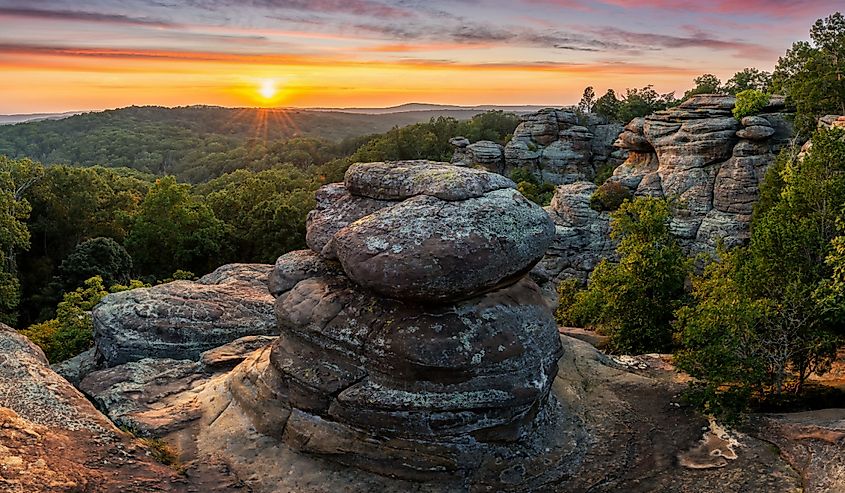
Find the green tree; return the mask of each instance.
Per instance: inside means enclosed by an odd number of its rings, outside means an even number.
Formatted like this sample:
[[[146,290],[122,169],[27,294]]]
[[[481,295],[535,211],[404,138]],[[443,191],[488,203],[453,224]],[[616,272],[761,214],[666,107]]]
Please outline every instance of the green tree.
[[[609,346],[616,351],[637,353],[665,351],[671,349],[673,312],[682,304],[685,297],[684,284],[692,268],[692,262],[686,256],[669,230],[670,206],[666,200],[649,197],[639,197],[632,201],[627,200],[611,215],[611,238],[617,242],[618,264],[603,259],[591,274],[588,288],[576,294],[574,304],[568,312],[569,317],[592,325],[610,337]]]
[[[746,116],[754,115],[760,113],[769,103],[769,95],[753,89],[748,89],[737,94],[735,106],[732,111],[735,118],[739,120]]]
[[[771,202],[755,210],[751,240],[747,247],[723,254],[720,263],[708,268],[703,278],[694,283],[695,306],[678,312],[680,341],[684,347],[678,364],[699,379],[704,402],[713,408],[726,407],[725,402],[742,406],[748,397],[764,401],[779,398],[784,391],[799,393],[810,374],[826,372],[842,343],[843,300],[838,287],[841,224],[845,203],[845,132],[834,130],[817,132],[813,138],[813,147],[803,159],[789,159],[795,153],[784,153],[769,173],[780,174],[779,180],[766,179],[779,193],[769,192]],[[714,365],[721,352],[724,366]]]
[[[766,93],[771,92],[772,78],[772,74],[768,72],[759,70],[755,68],[746,68],[741,71],[734,74],[725,84],[721,89],[728,94],[734,95],[747,90],[754,90]]]
[[[825,18],[817,20],[810,30],[810,42],[802,41],[794,43],[784,56],[779,59],[773,75],[773,87],[775,92],[785,94],[796,109],[796,130],[807,135],[814,129],[818,118],[828,113],[845,114],[845,16],[837,12]]]
[[[216,216],[230,226],[227,243],[235,247],[228,261],[273,262],[278,256],[291,250],[305,248],[305,222],[307,214],[315,205],[314,193],[321,183],[315,177],[291,167],[281,167],[255,173],[243,169],[211,181],[198,187],[197,192],[205,196],[205,200]]]
[[[225,241],[228,236],[227,225],[215,216],[213,211],[199,197],[192,195],[190,185],[178,183],[174,177],[169,176],[157,180],[144,199],[139,213],[126,240],[126,246],[140,272],[162,278],[181,268],[196,272],[206,272],[220,264],[220,259],[227,246]]]
[[[111,238],[99,237],[83,242],[76,246],[70,255],[63,260],[59,268],[64,286],[68,289],[73,289],[79,286],[86,280],[96,276],[100,277],[106,285],[114,285],[128,282],[132,271],[133,264],[132,259],[125,248]]]
[[[63,292],[75,286],[64,286],[59,282],[53,282],[59,275],[58,267],[63,259],[67,258],[78,244],[93,238],[106,237],[123,244],[140,204],[152,181],[152,176],[126,169],[95,167],[86,168],[55,165],[45,168],[43,177],[24,194],[33,208],[28,224],[32,237],[30,250],[21,254],[18,259],[23,298],[20,311],[22,325],[29,325],[35,321],[53,318],[53,309],[61,299]]]
[[[18,274],[17,253],[30,247],[30,234],[25,222],[29,217],[32,208],[24,196],[27,190],[40,179],[43,173],[43,168],[27,159],[12,160],[0,155],[0,322],[12,325],[17,321],[17,310],[21,295],[21,288]]]
[[[588,86],[584,91],[582,97],[577,106],[579,112],[586,114],[592,112],[594,106],[596,102],[595,92],[592,86]]]
[[[617,97],[615,91],[612,89],[608,89],[605,94],[596,100],[593,106],[593,112],[607,118],[612,121],[620,120],[618,116],[621,102]]]
[[[697,77],[693,81],[696,86],[692,89],[686,91],[682,99],[686,100],[695,95],[702,94],[713,94],[723,92],[721,80],[717,76],[708,73]]]
[[[632,88],[626,89],[626,94],[619,108],[617,115],[618,120],[626,123],[634,118],[648,115],[656,111],[665,109],[676,102],[673,93],[660,94],[656,92],[651,84],[640,89]]]

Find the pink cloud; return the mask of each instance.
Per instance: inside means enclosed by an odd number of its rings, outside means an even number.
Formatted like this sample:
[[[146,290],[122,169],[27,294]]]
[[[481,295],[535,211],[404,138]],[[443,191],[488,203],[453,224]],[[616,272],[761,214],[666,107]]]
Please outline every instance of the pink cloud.
[[[526,0],[530,3],[539,3],[568,8],[581,9],[597,3],[630,9],[648,8],[675,11],[682,11],[712,13],[755,14],[757,15],[782,17],[806,12],[808,9],[841,8],[843,5],[841,0],[699,0],[602,0],[598,2],[586,0]]]

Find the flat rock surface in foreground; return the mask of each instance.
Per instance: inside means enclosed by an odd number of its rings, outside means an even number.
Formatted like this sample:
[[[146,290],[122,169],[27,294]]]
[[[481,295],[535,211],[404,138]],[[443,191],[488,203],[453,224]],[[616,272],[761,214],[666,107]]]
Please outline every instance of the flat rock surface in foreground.
[[[679,457],[699,448],[708,422],[690,408],[676,405],[683,383],[665,359],[654,356],[611,359],[584,342],[562,337],[565,351],[551,392],[557,404],[546,418],[555,420],[553,431],[536,443],[521,443],[523,456],[515,456],[481,465],[481,472],[466,483],[433,482],[420,483],[383,477],[296,452],[276,438],[257,432],[249,416],[259,409],[244,410],[231,396],[233,386],[262,395],[268,413],[274,412],[272,390],[274,383],[260,380],[269,361],[269,348],[260,349],[229,374],[218,374],[201,383],[196,381],[188,391],[168,397],[166,406],[150,402],[136,413],[155,413],[159,420],[158,433],[181,450],[187,464],[224,464],[254,493],[298,492],[304,493],[332,491],[398,493],[517,491],[616,493],[621,492],[720,493],[737,490],[746,493],[843,491],[842,438],[845,428],[840,415],[779,416],[748,434],[735,434],[737,459],[713,458],[717,467],[702,469],[683,468]],[[508,480],[519,475],[514,466],[538,471],[539,483],[528,485]],[[196,419],[184,421],[181,413],[187,404],[198,413]]]

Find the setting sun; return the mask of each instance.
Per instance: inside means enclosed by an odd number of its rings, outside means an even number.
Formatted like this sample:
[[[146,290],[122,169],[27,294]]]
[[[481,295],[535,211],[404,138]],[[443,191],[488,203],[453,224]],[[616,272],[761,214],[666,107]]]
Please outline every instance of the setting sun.
[[[276,86],[275,81],[271,80],[264,80],[261,84],[259,92],[262,97],[266,99],[271,99],[277,94],[277,90]]]

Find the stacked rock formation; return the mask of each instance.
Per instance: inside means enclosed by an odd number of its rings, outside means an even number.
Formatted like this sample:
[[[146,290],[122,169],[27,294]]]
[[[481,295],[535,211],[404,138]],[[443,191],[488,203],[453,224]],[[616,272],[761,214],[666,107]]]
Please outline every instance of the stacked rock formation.
[[[671,226],[680,243],[691,253],[714,252],[719,241],[730,247],[747,241],[753,206],[759,196],[759,186],[776,153],[789,142],[792,131],[784,113],[784,99],[775,96],[762,114],[738,120],[730,113],[736,102],[733,96],[703,94],[693,97],[677,107],[632,120],[613,144],[628,152],[627,160],[617,168],[609,179],[626,187],[634,194],[677,199],[680,206],[675,213]],[[589,199],[596,187],[593,183],[579,182],[558,187],[549,212],[557,226],[556,238],[546,257],[535,271],[537,281],[556,283],[570,276],[585,280],[601,258],[612,258],[613,246],[608,240],[610,214],[589,210]]]
[[[282,255],[271,275],[270,290],[276,298],[275,309],[281,336],[264,355],[236,369],[229,386],[237,402],[251,415],[257,430],[280,439],[295,449],[382,474],[412,479],[454,478],[469,475],[492,447],[524,438],[545,406],[562,349],[554,322],[536,284],[524,276],[543,255],[555,232],[547,213],[517,192],[512,181],[493,173],[441,163],[413,162],[356,164],[348,170],[344,183],[325,186],[317,193],[318,205],[308,218],[307,250]]]
[[[610,122],[596,114],[579,115],[572,109],[544,109],[536,113],[524,115],[512,138],[504,148],[505,174],[509,174],[514,168],[527,168],[541,181],[557,184],[567,184],[582,180],[593,180],[598,169],[607,164],[616,165],[625,160],[625,152],[613,149],[612,144],[622,130],[622,125]]]

